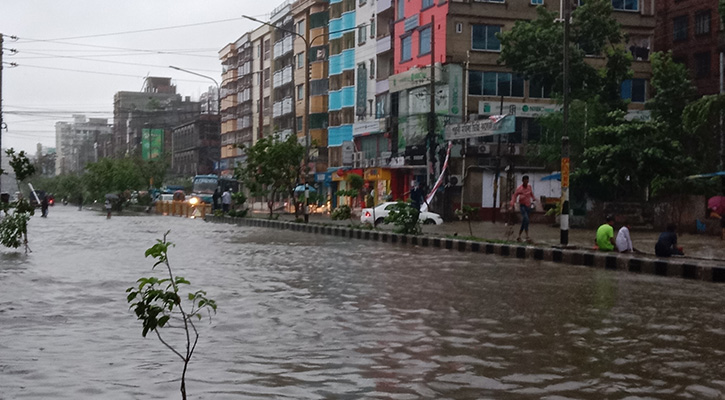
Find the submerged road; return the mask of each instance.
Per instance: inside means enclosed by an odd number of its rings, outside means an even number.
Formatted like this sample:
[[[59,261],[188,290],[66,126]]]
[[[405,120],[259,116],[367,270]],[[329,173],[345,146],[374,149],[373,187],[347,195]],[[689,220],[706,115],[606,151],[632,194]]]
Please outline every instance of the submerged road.
[[[722,311],[725,295],[720,285],[543,262],[385,244],[261,228],[244,227],[162,216],[116,216],[108,220],[100,213],[55,205],[47,219],[35,216],[29,225],[31,253],[0,249],[0,399],[177,399],[181,362],[154,337],[141,338],[141,324],[127,307],[125,289],[142,276],[151,276],[153,260],[144,258],[144,251],[170,229],[170,261],[176,273],[192,281],[191,289],[203,289],[220,304],[212,323],[200,322],[201,339],[187,376],[187,392],[194,399],[565,399],[717,399],[725,397],[725,315]]]

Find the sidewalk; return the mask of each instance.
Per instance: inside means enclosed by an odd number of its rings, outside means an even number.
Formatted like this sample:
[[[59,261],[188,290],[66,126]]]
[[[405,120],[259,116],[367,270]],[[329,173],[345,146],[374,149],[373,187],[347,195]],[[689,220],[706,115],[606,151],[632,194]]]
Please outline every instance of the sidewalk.
[[[695,258],[713,260],[725,260],[725,242],[716,236],[688,234],[679,234],[678,244],[683,247],[687,258]],[[473,236],[483,239],[505,241],[515,241],[520,225],[515,225],[511,230],[502,222],[497,223],[474,221],[471,225]],[[556,246],[560,243],[560,228],[542,224],[530,224],[530,236],[535,244],[544,247]],[[441,225],[423,225],[423,233],[445,237],[455,235],[465,237],[470,236],[468,222],[446,222]],[[654,247],[660,233],[656,231],[641,231],[631,230],[631,236],[635,248],[649,255],[654,256]],[[592,249],[594,245],[595,230],[579,229],[569,229],[569,246],[575,247],[586,250]],[[359,225],[359,217],[352,220],[336,221],[331,220],[327,214],[310,214],[310,222],[322,224],[348,226],[352,224]],[[294,221],[294,214],[281,214],[279,220]],[[266,218],[266,213],[256,209],[252,215],[257,218]],[[378,226],[379,230],[393,230],[391,225]],[[510,236],[506,236],[508,231],[512,232]]]

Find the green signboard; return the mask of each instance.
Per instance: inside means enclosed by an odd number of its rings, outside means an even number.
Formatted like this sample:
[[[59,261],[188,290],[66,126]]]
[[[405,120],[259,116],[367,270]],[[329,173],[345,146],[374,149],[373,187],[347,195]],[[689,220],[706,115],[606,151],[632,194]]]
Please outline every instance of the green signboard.
[[[150,129],[144,128],[142,131],[142,158],[145,160],[153,160],[161,157],[163,149],[163,139],[164,129]]]

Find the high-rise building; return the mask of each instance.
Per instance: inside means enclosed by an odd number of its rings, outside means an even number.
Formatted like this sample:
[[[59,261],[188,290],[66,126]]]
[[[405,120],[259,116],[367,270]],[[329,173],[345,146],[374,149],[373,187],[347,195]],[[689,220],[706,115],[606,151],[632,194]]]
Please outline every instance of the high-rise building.
[[[106,142],[110,139],[112,130],[107,119],[99,118],[92,118],[88,119],[83,115],[73,115],[73,122],[57,122],[55,126],[56,130],[56,145],[55,174],[75,173],[83,171],[88,163],[96,162],[106,155],[102,153],[103,148],[100,144]]]

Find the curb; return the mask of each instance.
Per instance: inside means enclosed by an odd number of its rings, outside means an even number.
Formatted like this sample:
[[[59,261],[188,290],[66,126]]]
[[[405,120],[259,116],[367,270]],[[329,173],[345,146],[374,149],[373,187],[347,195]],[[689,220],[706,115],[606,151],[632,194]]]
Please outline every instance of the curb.
[[[332,226],[250,218],[239,218],[207,216],[205,222],[224,223],[245,226],[282,229],[313,234],[317,234],[403,245],[409,245],[442,249],[459,252],[466,252],[515,258],[547,261],[557,263],[611,270],[720,283],[725,282],[725,265],[706,265],[691,259],[669,259],[640,257],[636,255],[625,255],[614,253],[598,253],[572,249],[546,248],[532,246],[481,242],[421,235],[415,236],[387,232],[357,229],[346,227]],[[711,263],[721,263],[714,259]]]

